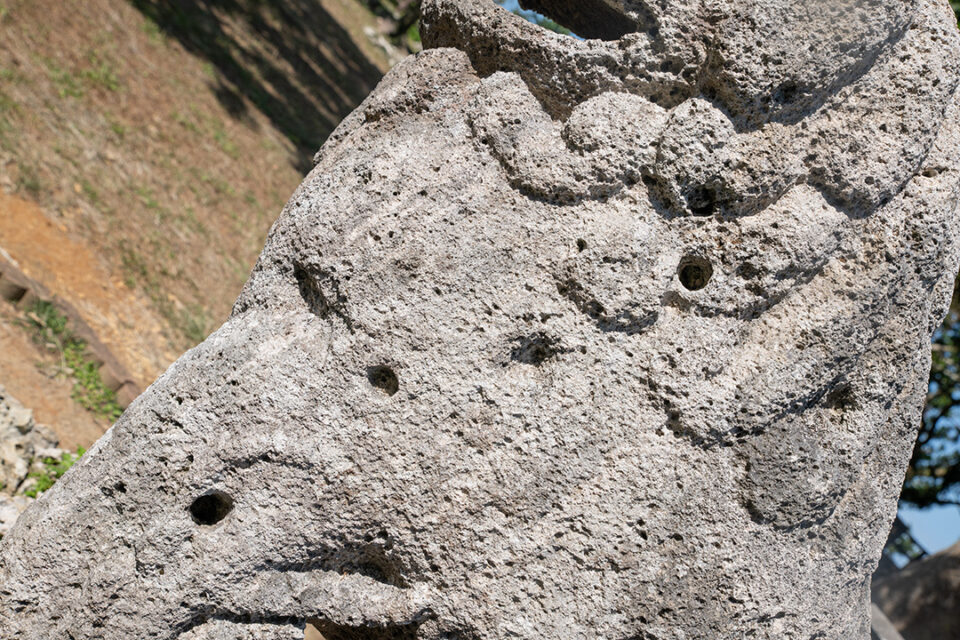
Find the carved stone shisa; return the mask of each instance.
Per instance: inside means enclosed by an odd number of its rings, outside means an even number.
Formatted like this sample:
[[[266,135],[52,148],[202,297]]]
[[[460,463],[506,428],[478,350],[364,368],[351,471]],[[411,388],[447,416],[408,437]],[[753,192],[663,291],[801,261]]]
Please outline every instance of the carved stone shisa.
[[[262,256],[226,325],[172,366],[60,483],[24,515],[0,547],[0,623],[3,639],[301,639],[304,621],[313,618],[329,640],[373,639],[601,638],[615,640],[717,638],[866,638],[869,580],[891,520],[924,395],[930,335],[945,311],[957,266],[958,30],[946,3],[918,0],[865,3],[854,0],[677,0],[527,0],[591,41],[550,34],[483,0],[430,0],[424,5],[423,36],[429,50],[400,64],[331,137],[271,232]]]

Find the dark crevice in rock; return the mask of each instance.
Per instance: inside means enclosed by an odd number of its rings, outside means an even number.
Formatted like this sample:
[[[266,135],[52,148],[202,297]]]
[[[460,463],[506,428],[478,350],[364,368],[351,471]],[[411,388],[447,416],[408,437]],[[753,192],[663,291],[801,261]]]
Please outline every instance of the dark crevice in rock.
[[[535,11],[546,16],[562,26],[585,38],[599,39],[608,41],[617,40],[627,34],[655,28],[656,24],[651,13],[645,10],[642,24],[619,12],[602,0],[580,0],[573,2],[558,2],[554,0],[521,0],[520,6],[525,9]]]
[[[310,312],[322,319],[327,319],[331,315],[341,319],[350,333],[354,330],[352,321],[346,311],[347,300],[340,290],[339,281],[330,274],[325,272],[315,273],[299,264],[295,264],[293,274],[297,284],[300,295]]]
[[[169,640],[173,640],[191,631],[209,623],[222,622],[237,624],[254,624],[270,626],[275,625],[280,627],[298,626],[302,629],[307,622],[302,618],[282,616],[262,616],[251,614],[240,614],[216,609],[196,614],[186,623],[173,628],[166,638]],[[186,607],[186,602],[180,605]]]
[[[540,366],[557,355],[569,351],[560,347],[556,339],[546,334],[541,332],[512,339],[513,345],[510,354],[510,359],[515,362],[536,366]]]
[[[657,311],[651,311],[641,315],[635,314],[628,310],[622,310],[612,314],[596,298],[592,296],[573,278],[557,281],[558,292],[572,302],[580,312],[587,316],[601,331],[634,335],[644,332],[656,323],[658,316]]]
[[[327,640],[416,640],[420,623],[402,625],[379,627],[341,625],[328,621],[317,619],[309,620]]]

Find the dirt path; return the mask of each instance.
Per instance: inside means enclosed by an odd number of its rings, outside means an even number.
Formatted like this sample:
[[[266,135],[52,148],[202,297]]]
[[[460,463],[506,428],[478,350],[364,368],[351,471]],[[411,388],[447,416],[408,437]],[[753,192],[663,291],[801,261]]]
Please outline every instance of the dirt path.
[[[52,355],[35,345],[24,328],[18,324],[22,315],[10,304],[0,301],[0,383],[25,406],[33,410],[35,420],[51,427],[60,439],[60,446],[74,451],[78,446],[88,447],[110,426],[106,420],[99,419],[71,399],[73,381],[65,376],[52,376],[59,364]]]
[[[0,192],[0,248],[30,277],[42,283],[55,295],[71,303],[100,338],[133,375],[141,388],[147,386],[178,354],[157,347],[164,343],[161,322],[151,311],[148,302],[142,295],[127,288],[123,281],[113,278],[93,253],[84,245],[71,239],[65,228],[50,221],[35,203]]]

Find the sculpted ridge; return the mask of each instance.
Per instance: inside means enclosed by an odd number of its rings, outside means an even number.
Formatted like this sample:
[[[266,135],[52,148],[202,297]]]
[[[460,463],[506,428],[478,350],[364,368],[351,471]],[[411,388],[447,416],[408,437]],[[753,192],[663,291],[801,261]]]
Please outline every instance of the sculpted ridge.
[[[868,583],[891,520],[925,390],[931,333],[945,312],[957,267],[957,28],[950,9],[928,0],[891,2],[870,12],[855,2],[728,2],[612,0],[528,4],[599,40],[579,41],[540,30],[483,0],[429,0],[424,7],[425,52],[400,64],[332,136],[277,222],[228,323],[172,366],[0,543],[0,626],[13,638],[300,639],[305,620],[314,620],[328,640],[387,639],[603,638],[613,640],[716,638],[868,638]]]

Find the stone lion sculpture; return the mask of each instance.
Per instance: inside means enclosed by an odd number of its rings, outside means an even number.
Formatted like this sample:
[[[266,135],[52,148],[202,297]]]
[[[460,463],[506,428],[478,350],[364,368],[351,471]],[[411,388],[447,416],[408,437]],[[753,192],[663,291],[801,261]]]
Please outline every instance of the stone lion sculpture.
[[[308,619],[329,639],[475,640],[518,638],[677,640],[700,638],[868,638],[868,584],[892,517],[925,393],[931,333],[945,313],[958,263],[957,89],[960,33],[946,3],[929,0],[789,0],[526,0],[586,40],[547,32],[483,0],[426,0],[422,28],[426,51],[401,63],[331,137],[276,224],[229,321],[156,381],[67,476],[26,513],[0,545],[0,627],[4,640],[300,639]]]

